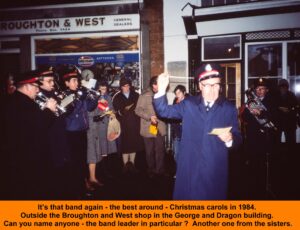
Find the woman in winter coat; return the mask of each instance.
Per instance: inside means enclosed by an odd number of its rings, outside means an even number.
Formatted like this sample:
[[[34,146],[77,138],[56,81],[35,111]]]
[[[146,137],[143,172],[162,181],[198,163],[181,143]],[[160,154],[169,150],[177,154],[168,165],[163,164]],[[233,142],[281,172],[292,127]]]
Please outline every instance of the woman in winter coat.
[[[98,187],[104,185],[96,178],[96,164],[109,154],[117,152],[116,142],[114,140],[110,142],[107,138],[107,132],[109,120],[109,115],[106,115],[106,112],[113,110],[112,99],[110,95],[108,95],[108,85],[104,82],[99,83],[99,90],[101,95],[98,101],[98,105],[96,109],[89,113],[89,121],[90,127],[88,131],[88,141],[87,158],[87,162],[89,166],[89,178],[87,182],[88,187],[92,188]]]

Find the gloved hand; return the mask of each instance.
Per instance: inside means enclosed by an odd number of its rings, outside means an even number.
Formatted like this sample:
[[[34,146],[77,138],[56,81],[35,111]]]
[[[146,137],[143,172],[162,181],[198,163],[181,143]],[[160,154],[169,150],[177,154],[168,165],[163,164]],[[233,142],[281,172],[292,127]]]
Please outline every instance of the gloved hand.
[[[158,89],[158,93],[165,93],[167,88],[169,84],[169,74],[167,73],[163,73],[159,75],[157,81]]]
[[[98,115],[96,116],[94,116],[93,119],[94,122],[98,122],[103,120],[104,118],[104,116]]]

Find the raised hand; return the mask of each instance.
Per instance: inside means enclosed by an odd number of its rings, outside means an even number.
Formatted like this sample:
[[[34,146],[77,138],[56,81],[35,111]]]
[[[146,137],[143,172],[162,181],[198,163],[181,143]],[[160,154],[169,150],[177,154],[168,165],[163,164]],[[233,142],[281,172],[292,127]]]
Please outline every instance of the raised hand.
[[[158,92],[166,92],[166,90],[169,84],[169,74],[167,73],[163,73],[159,75],[157,81],[158,88]]]

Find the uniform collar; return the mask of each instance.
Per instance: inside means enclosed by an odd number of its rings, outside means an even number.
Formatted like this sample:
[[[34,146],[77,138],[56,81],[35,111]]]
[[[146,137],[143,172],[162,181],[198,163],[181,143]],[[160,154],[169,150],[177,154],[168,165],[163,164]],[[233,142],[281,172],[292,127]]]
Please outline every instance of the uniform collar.
[[[207,106],[209,106],[211,109],[212,105],[213,107],[214,101],[209,101],[211,102],[207,101],[204,101],[204,105]]]
[[[226,99],[222,96],[219,96],[214,102],[210,104],[210,106],[211,108],[213,104],[214,105],[222,106],[225,100]],[[201,96],[203,95],[199,95],[198,98],[198,104],[203,104],[201,105],[206,106],[206,102],[205,102],[203,97]]]

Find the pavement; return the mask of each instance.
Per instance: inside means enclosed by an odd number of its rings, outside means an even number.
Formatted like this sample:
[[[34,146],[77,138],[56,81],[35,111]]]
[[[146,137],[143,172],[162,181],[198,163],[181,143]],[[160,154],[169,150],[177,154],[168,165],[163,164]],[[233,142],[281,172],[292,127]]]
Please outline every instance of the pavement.
[[[249,168],[249,163],[242,150],[235,152],[231,152],[229,156],[229,187],[228,196],[229,200],[300,200],[300,182],[299,178],[300,172],[299,162],[300,158],[300,144],[292,151],[288,151],[283,143],[278,149],[278,151],[269,157],[268,166],[263,161],[263,171],[260,176],[265,179],[260,187],[251,183],[252,172]],[[166,153],[166,172],[162,175],[156,175],[149,177],[146,171],[146,166],[145,153],[141,152],[137,154],[136,161],[137,172],[122,172],[123,165],[120,154],[111,154],[103,160],[97,166],[97,175],[105,185],[92,192],[88,192],[83,199],[94,200],[172,200],[172,195],[174,186],[176,166],[171,153]],[[267,187],[265,181],[268,180]]]

